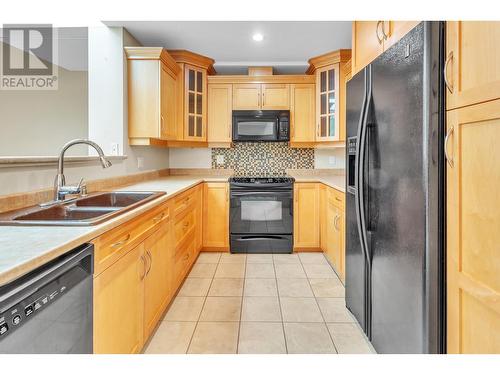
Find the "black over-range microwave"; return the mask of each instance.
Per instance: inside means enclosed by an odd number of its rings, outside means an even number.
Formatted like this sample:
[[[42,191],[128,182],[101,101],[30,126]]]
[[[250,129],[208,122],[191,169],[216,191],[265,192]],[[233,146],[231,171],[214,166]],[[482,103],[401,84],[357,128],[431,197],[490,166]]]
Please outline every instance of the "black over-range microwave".
[[[247,111],[236,110],[232,112],[233,118],[233,141],[237,142],[246,141],[289,141],[290,137],[290,111],[259,110]]]

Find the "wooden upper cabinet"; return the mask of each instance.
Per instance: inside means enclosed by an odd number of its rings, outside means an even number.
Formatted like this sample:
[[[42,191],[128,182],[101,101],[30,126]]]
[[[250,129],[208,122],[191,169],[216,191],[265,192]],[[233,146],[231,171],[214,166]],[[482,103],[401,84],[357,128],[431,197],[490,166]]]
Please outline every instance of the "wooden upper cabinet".
[[[381,30],[382,26],[380,21],[353,21],[352,26],[352,75],[355,74],[367,65],[383,52],[383,38]]]
[[[223,250],[227,251],[229,248],[229,183],[205,183],[203,187],[203,248],[210,250]]]
[[[176,82],[180,69],[170,55],[163,48],[149,47],[124,47],[127,58],[128,104],[128,128],[129,144],[134,145],[150,145],[160,141],[165,141],[175,139],[176,133]]]
[[[288,110],[290,106],[289,97],[290,86],[287,84],[261,84],[262,100],[262,104],[261,106],[262,110]]]
[[[228,145],[232,142],[232,121],[233,85],[229,84],[212,84],[208,83],[208,143],[224,143]]]
[[[290,87],[290,94],[291,138],[290,140],[291,144],[295,143],[306,142],[306,143],[315,141],[315,123],[316,111],[315,100],[316,92],[314,84],[292,84]]]
[[[233,84],[233,110],[253,110],[261,108],[261,84],[254,84],[251,83],[247,84]]]
[[[144,284],[144,277],[146,268],[143,243],[129,252],[100,274],[94,280],[94,354],[127,354],[138,353],[142,348],[143,342]]]
[[[500,55],[498,51],[500,44],[500,22],[496,21],[489,22],[483,21],[476,22],[470,21],[448,21],[446,29],[447,47],[445,71],[447,83],[447,109],[451,109],[500,98]]]
[[[447,336],[448,353],[500,353],[500,230],[500,197],[497,190],[500,185],[500,154],[497,149],[500,136],[500,99],[453,110],[447,112],[448,141],[445,146],[448,157],[447,162]],[[480,48],[473,43],[466,46],[471,49]]]
[[[246,84],[233,84],[233,110],[288,110],[290,106],[289,97],[290,84],[278,84],[270,83],[268,84],[252,83]]]

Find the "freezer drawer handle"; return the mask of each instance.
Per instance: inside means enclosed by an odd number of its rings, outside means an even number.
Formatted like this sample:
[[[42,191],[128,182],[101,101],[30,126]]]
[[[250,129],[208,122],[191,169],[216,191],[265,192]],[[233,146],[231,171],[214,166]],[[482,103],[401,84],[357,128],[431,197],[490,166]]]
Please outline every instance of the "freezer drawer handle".
[[[453,60],[453,51],[450,51],[450,52],[448,56],[444,65],[444,75],[443,73],[445,84],[450,93],[453,93],[453,85],[448,79],[447,73],[448,69],[448,66],[451,60]]]
[[[448,131],[445,138],[444,145],[445,156],[448,163],[451,168],[455,167],[454,166],[454,161],[452,157],[451,158],[448,152],[448,143],[451,136],[453,135],[454,131],[454,126],[451,126],[448,130]]]

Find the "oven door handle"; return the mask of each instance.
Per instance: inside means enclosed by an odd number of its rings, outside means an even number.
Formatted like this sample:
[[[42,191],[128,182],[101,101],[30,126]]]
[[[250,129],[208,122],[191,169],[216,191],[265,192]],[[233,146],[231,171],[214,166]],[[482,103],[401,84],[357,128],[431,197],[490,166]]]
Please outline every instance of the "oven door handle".
[[[285,239],[285,237],[279,236],[274,236],[270,235],[268,236],[264,235],[261,235],[257,236],[246,236],[239,238],[233,240],[241,242],[250,241],[261,240],[276,239],[278,240]]]
[[[257,192],[251,191],[253,192],[231,192],[231,196],[233,197],[243,196],[264,195],[285,196],[287,196],[292,197],[293,193],[290,191],[285,192],[281,191],[272,191],[274,192],[266,191],[268,192],[256,191]]]

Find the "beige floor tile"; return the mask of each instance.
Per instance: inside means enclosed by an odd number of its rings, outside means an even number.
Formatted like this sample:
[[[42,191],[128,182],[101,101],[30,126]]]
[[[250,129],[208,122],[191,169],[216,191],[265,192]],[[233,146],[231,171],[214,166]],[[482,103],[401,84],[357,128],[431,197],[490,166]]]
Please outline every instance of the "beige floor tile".
[[[217,267],[217,264],[200,263],[196,263],[192,268],[188,276],[190,278],[213,278],[215,271]]]
[[[211,278],[186,278],[177,296],[206,296],[210,287],[212,280]]]
[[[215,264],[219,263],[220,258],[222,253],[218,252],[201,252],[198,257],[196,263],[210,263]]]
[[[313,297],[313,295],[308,279],[289,279],[281,278],[277,280],[278,282],[278,288],[280,297]]]
[[[332,323],[341,322],[352,323],[353,319],[348,310],[345,306],[345,298],[317,298],[318,303],[321,311],[326,322],[334,322]]]
[[[275,264],[276,277],[279,278],[306,278],[306,274],[305,274],[301,264],[297,263],[298,264]]]
[[[300,262],[299,258],[297,254],[273,254],[273,259],[275,264],[300,264]]]
[[[220,263],[226,264],[229,263],[233,264],[236,263],[245,263],[246,261],[246,254],[239,254],[223,253],[220,259]]]
[[[240,326],[238,353],[245,354],[286,354],[286,349],[282,323],[242,322]]]
[[[275,278],[274,265],[271,263],[265,263],[267,264],[259,263],[248,263],[246,266],[246,272],[245,277],[248,278]]]
[[[309,279],[309,281],[315,297],[345,297],[345,289],[341,281],[337,278],[331,278],[329,279]]]
[[[163,321],[156,331],[145,351],[146,354],[184,354],[186,353],[197,322],[169,322]]]
[[[247,263],[273,263],[273,255],[271,254],[247,254],[247,255],[246,259]]]
[[[279,303],[277,297],[244,297],[243,300],[242,312],[241,321],[267,322],[281,322],[281,316]]]
[[[243,292],[244,279],[240,278],[215,278],[212,282],[208,295],[211,296],[242,296]]]
[[[303,266],[308,278],[337,278],[337,276],[330,265],[328,264],[303,264]]]
[[[323,322],[323,318],[316,302],[315,298],[300,298],[280,297],[281,308],[284,322]]]
[[[239,323],[235,322],[199,322],[196,328],[187,353],[194,354],[235,354],[237,350],[238,333],[239,329]]]
[[[202,311],[200,317],[200,321],[222,322],[229,321],[240,321],[241,305],[241,297],[207,297]]]
[[[328,263],[323,253],[321,252],[303,252],[298,254],[301,262],[303,263],[301,264],[323,264],[328,265]]]
[[[272,278],[268,279],[261,278],[257,278],[253,279],[245,279],[244,296],[278,296],[277,288],[276,283],[276,279]]]
[[[243,278],[245,274],[245,263],[219,263],[217,270],[215,274],[215,278]]]
[[[373,353],[368,343],[365,338],[364,334],[356,324],[344,323],[329,323],[327,325],[336,348],[340,354],[369,354]]]
[[[164,320],[169,321],[197,321],[204,303],[205,297],[181,297],[177,296],[174,300],[167,313],[165,316]]]
[[[336,351],[326,326],[324,323],[284,323],[285,335],[288,353],[293,354],[317,354],[336,353]]]

